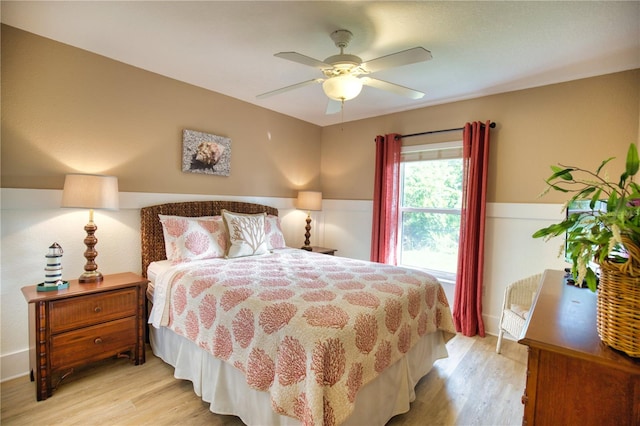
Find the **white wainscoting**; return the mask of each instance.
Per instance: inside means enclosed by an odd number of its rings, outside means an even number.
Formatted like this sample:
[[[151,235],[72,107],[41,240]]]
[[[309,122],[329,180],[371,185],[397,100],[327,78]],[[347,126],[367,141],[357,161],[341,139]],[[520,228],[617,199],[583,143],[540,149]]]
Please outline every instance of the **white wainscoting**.
[[[82,274],[84,263],[84,226],[88,220],[88,212],[78,209],[60,209],[61,190],[1,189],[1,191],[0,328],[1,344],[0,363],[2,367],[0,377],[2,381],[28,374],[28,309],[20,289],[43,281],[46,250],[55,241],[63,247],[63,278],[72,279]],[[484,317],[487,332],[495,334],[504,289],[508,283],[548,268],[563,268],[566,264],[556,256],[562,241],[546,243],[529,237],[535,230],[561,218],[560,205],[531,204],[492,204],[488,206],[485,271]],[[141,272],[140,259],[139,208],[167,202],[220,199],[260,203],[279,208],[286,243],[294,248],[303,245],[306,213],[295,209],[295,199],[267,197],[238,197],[206,195],[142,193],[120,193],[120,211],[95,211],[98,256],[96,261],[102,273],[114,273],[124,271]],[[372,202],[356,200],[323,200],[323,211],[312,212],[311,244],[334,248],[339,256],[369,260]]]
[[[562,269],[568,266],[563,257],[559,257],[560,250],[565,241],[562,237],[546,242],[541,239],[534,239],[530,236],[537,230],[563,219],[562,204],[516,204],[496,203],[487,205],[486,235],[485,240],[485,260],[483,306],[483,317],[487,333],[497,334],[499,318],[503,301],[503,296],[506,286],[515,281],[549,269]]]

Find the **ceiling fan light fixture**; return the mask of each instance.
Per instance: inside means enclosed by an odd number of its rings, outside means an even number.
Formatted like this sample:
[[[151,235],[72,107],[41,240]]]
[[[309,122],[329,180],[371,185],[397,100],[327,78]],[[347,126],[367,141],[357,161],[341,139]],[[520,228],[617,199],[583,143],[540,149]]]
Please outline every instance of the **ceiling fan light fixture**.
[[[363,84],[360,79],[352,75],[342,75],[326,79],[323,83],[323,92],[330,98],[339,101],[346,101],[355,98],[361,92]]]

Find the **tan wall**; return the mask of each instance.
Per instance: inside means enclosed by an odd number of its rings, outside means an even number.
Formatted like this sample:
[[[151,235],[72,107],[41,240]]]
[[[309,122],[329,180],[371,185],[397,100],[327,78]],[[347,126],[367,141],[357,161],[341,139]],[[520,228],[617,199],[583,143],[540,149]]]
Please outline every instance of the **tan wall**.
[[[320,189],[320,127],[197,87],[180,82],[7,26],[3,25],[1,58],[2,108],[1,186],[7,188],[61,189],[66,172],[112,174],[118,176],[122,192],[153,192],[255,196],[294,197],[298,188]],[[182,172],[182,129],[190,129],[228,137],[232,140],[231,176],[223,177]]]
[[[604,159],[615,156],[610,168],[612,178],[617,179],[622,171],[628,144],[639,141],[640,109],[640,70],[624,72],[431,107],[322,128],[322,180],[324,197],[338,199],[372,199],[375,149],[373,140],[377,134],[395,133],[408,134],[426,131],[462,127],[465,122],[476,120],[498,122],[491,137],[488,201],[504,203],[562,203],[567,198],[558,193],[551,193],[542,198],[538,198],[545,187],[544,181],[551,173],[549,165],[559,163],[581,165],[594,170]],[[461,140],[462,131],[404,139],[404,143],[415,145],[448,140]]]
[[[488,201],[509,203],[564,202],[560,193],[539,198],[551,164],[562,162],[596,167],[602,159],[617,156],[610,169],[613,176],[618,175],[629,142],[638,142],[640,129],[640,70],[630,71],[425,108],[321,128],[299,120],[43,38],[2,25],[2,130],[1,187],[61,189],[65,173],[75,172],[117,174],[121,191],[294,197],[297,188],[322,189],[324,198],[370,200],[373,188],[374,136],[397,131],[402,134],[458,127],[471,120],[492,120],[499,124],[492,132]],[[232,138],[231,177],[221,177],[181,172],[182,130],[186,128]],[[405,139],[409,145],[461,138],[461,132]]]

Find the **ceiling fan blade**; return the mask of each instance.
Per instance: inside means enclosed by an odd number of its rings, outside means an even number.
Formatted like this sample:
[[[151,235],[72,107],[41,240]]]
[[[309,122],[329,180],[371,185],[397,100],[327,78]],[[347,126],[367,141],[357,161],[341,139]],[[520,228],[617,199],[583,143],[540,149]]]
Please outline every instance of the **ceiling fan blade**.
[[[362,63],[362,67],[371,73],[394,67],[396,67],[426,61],[432,59],[431,52],[421,47],[417,47],[391,54]]]
[[[296,52],[281,52],[274,55],[274,56],[285,59],[305,65],[321,69],[327,68],[331,68],[332,66],[321,61],[301,54]]]
[[[368,86],[387,91],[406,97],[413,99],[419,99],[426,95],[422,92],[404,87],[399,85],[387,82],[382,80],[376,79],[369,77],[362,77],[361,79],[363,84]]]
[[[342,103],[343,102],[332,99],[329,98],[326,111],[326,115],[330,115],[335,114],[341,111],[342,109]]]
[[[311,84],[320,83],[325,80],[321,78],[316,78],[318,79],[314,79],[302,82],[271,91],[261,94],[256,96],[257,99],[263,99],[268,97],[286,92],[292,90],[306,86]]]

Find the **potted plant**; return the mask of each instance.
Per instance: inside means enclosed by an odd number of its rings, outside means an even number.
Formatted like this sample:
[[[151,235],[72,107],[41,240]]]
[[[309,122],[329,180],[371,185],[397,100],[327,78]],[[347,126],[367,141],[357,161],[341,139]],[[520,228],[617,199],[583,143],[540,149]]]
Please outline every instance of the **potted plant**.
[[[635,261],[636,265],[635,269],[640,275],[640,259],[630,259],[628,253],[630,244],[640,247],[640,186],[632,180],[638,171],[640,163],[636,146],[631,144],[628,150],[625,170],[617,182],[610,182],[602,170],[614,157],[604,160],[594,172],[575,166],[551,166],[553,173],[546,181],[548,185],[545,193],[551,190],[567,193],[570,197],[564,207],[565,210],[577,202],[588,201],[589,210],[568,214],[563,221],[539,230],[533,234],[534,238],[549,238],[562,235],[566,237],[566,254],[572,265],[572,271],[577,283],[581,283],[584,279],[592,291],[596,290],[597,275],[593,263],[600,264],[605,260],[622,264]]]
[[[610,181],[603,167],[615,157],[604,160],[594,172],[577,166],[551,166],[553,173],[546,181],[548,186],[547,191],[554,190],[565,193],[571,197],[564,206],[565,210],[576,203],[582,202],[589,206],[587,210],[566,215],[563,221],[539,230],[533,234],[534,238],[549,238],[562,235],[566,236],[565,255],[572,265],[572,273],[577,284],[586,281],[589,288],[595,292],[598,285],[598,332],[603,342],[632,356],[640,357],[640,186],[633,179],[640,169],[640,162],[636,145],[631,144],[628,149],[625,168],[618,181]],[[611,326],[616,328],[615,336],[609,338]],[[623,322],[621,331],[617,331],[620,326],[619,322]],[[619,343],[619,338],[625,342]]]

